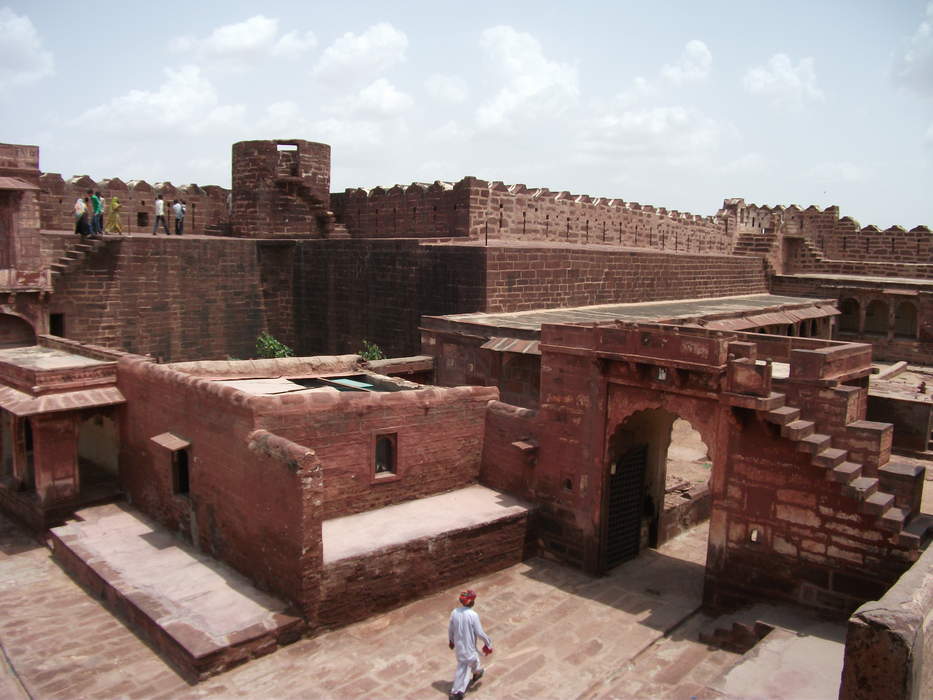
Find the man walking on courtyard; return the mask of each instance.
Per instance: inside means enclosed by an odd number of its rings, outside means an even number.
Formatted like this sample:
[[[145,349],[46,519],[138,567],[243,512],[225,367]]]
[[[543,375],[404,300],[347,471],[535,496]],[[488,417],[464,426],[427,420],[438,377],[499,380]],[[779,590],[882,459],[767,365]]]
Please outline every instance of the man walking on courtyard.
[[[460,593],[459,600],[461,605],[452,611],[448,627],[449,647],[454,650],[458,663],[450,695],[450,700],[462,700],[467,689],[482,678],[485,671],[481,668],[476,646],[477,638],[482,639],[484,643],[482,650],[485,656],[493,652],[490,638],[485,634],[478,614],[472,609],[475,602],[476,593],[470,589]]]

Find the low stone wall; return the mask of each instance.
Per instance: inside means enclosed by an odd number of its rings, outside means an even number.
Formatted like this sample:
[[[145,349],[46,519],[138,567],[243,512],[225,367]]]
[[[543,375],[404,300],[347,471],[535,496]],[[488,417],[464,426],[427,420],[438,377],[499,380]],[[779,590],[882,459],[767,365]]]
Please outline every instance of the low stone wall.
[[[449,586],[491,573],[521,562],[524,556],[529,513],[525,512],[474,527],[452,531],[436,536],[417,539],[373,553],[342,559],[326,565],[322,581],[321,602],[317,621],[320,626],[331,627],[358,621],[411,600],[428,595]]]
[[[933,698],[933,550],[928,549],[914,565],[877,601],[866,602],[849,618],[840,700],[885,700]]]
[[[672,507],[665,507],[661,514],[658,529],[658,546],[666,542],[680,534],[709,519],[711,510],[711,501],[709,488],[707,484],[701,484],[690,489],[683,494],[683,500]]]

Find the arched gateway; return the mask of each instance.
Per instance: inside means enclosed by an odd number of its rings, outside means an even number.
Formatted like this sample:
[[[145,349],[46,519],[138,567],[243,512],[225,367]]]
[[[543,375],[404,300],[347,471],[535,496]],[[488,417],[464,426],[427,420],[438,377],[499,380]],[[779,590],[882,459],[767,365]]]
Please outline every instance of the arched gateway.
[[[605,572],[652,541],[644,528],[663,493],[663,462],[675,416],[689,421],[709,448],[711,513],[705,596],[712,603],[771,596],[842,611],[887,588],[918,555],[919,540],[903,529],[918,513],[916,495],[922,487],[922,474],[905,465],[889,463],[892,426],[864,420],[871,346],[809,338],[767,336],[655,324],[617,323],[613,326],[542,326],[541,405],[536,420],[540,447],[530,483],[538,501],[539,546],[594,573]]]

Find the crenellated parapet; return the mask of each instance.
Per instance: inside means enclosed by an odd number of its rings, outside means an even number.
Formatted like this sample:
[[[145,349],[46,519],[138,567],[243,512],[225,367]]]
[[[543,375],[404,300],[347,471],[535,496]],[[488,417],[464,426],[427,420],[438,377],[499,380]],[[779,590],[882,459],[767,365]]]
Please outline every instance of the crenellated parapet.
[[[124,180],[116,176],[95,181],[87,175],[75,175],[66,180],[58,173],[42,173],[39,177],[40,194],[41,228],[45,230],[70,230],[74,228],[73,208],[76,200],[85,197],[88,190],[99,191],[107,203],[116,197],[122,206],[120,218],[123,232],[151,232],[154,214],[154,199],[161,193],[169,205],[175,199],[184,200],[186,207],[185,232],[190,233],[221,233],[229,220],[228,205],[229,189],[214,185],[202,186],[194,183],[177,186],[166,180],[152,184],[142,179]],[[166,213],[171,216],[170,206]]]
[[[779,239],[806,239],[826,261],[917,264],[933,264],[933,236],[928,226],[917,226],[908,230],[900,226],[891,226],[883,230],[874,225],[864,226],[850,216],[841,217],[838,206],[829,206],[822,210],[812,205],[805,208],[795,204],[785,207],[748,204],[742,199],[726,199],[722,211],[739,235],[764,236],[772,235]]]
[[[468,237],[474,240],[503,240],[555,242],[649,248],[693,253],[728,254],[732,248],[732,231],[721,216],[704,216],[607,197],[596,197],[545,188],[466,177],[455,183],[440,181],[366,189],[358,188],[332,195],[332,206],[338,221],[344,223],[353,237]]]
[[[473,180],[471,184],[471,237],[478,238],[484,237],[510,240],[532,240],[659,249],[674,252],[730,254],[733,234],[721,216],[704,216],[612,198],[529,187],[523,184],[508,185],[497,181]]]
[[[464,179],[457,183],[438,181],[432,183],[414,182],[408,185],[395,185],[391,187],[349,188],[345,192],[331,194],[331,205],[337,220],[346,226],[351,236],[362,238],[398,237],[431,238],[463,237],[467,235],[469,224],[469,192]]]

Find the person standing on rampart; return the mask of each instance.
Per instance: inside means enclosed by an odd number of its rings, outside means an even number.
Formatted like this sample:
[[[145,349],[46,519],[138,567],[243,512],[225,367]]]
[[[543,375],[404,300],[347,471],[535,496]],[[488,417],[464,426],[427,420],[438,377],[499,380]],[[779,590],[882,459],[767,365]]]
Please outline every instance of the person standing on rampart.
[[[166,235],[170,235],[167,225],[166,220],[165,203],[162,194],[158,194],[154,202],[154,209],[155,217],[152,234],[155,235],[160,222],[161,223]]]
[[[93,223],[92,228],[94,237],[101,237],[104,232],[104,213],[105,203],[100,191],[95,191],[91,198],[93,209]]]
[[[83,238],[89,235],[89,231],[87,207],[87,200],[78,197],[75,203],[73,211],[75,220],[75,233],[79,235]]]
[[[459,595],[460,607],[455,608],[451,613],[448,627],[449,647],[455,651],[457,662],[456,672],[449,697],[453,700],[462,700],[467,689],[481,679],[485,671],[481,667],[476,645],[478,637],[485,643],[482,649],[485,656],[493,653],[491,639],[485,634],[478,614],[473,609],[477,593],[471,590],[466,590]]]
[[[117,197],[113,196],[109,203],[106,225],[106,233],[118,233],[122,234],[122,226],[120,218],[122,207]]]
[[[174,199],[172,207],[174,219],[175,235],[183,235],[184,223],[186,208],[183,201]]]

